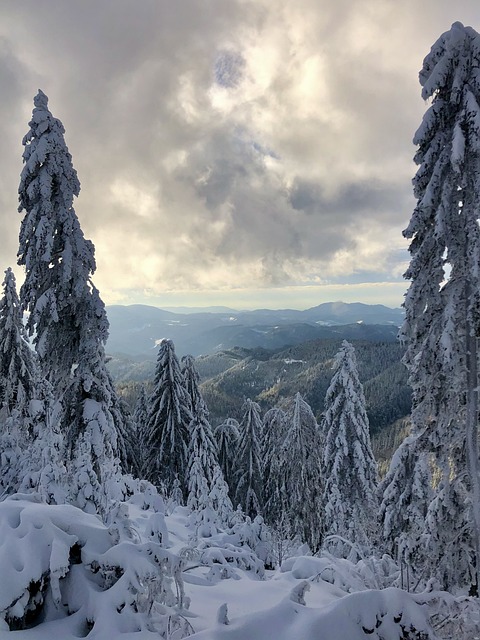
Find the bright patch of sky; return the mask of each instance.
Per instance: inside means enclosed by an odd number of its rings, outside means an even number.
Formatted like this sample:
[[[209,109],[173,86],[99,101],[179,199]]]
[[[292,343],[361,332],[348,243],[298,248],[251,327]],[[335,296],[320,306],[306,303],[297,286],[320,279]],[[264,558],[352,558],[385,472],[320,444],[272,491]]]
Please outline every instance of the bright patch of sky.
[[[83,188],[75,207],[86,236],[94,241],[98,268],[94,279],[106,303],[148,302],[159,306],[224,304],[236,308],[263,306],[300,308],[338,299],[401,305],[406,285],[401,278],[409,258],[402,235],[415,204],[411,189],[414,149],[411,140],[425,110],[417,78],[423,59],[438,36],[457,19],[480,30],[477,0],[406,2],[327,0],[238,0],[183,4],[155,0],[69,3],[60,0],[8,0],[0,4],[0,134],[3,140],[0,161],[0,268],[15,265],[20,217],[16,212],[23,136],[28,128],[33,98],[39,87],[50,97],[49,108],[66,126],[66,139]]]

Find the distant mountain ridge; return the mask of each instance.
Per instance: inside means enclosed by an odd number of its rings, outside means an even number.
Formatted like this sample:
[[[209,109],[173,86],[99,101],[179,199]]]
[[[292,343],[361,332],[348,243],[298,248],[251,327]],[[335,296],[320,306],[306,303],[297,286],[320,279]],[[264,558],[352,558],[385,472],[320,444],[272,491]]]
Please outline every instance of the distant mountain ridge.
[[[390,308],[383,305],[371,305],[356,303],[333,302],[321,304],[306,310],[283,309],[279,310],[259,309],[251,311],[234,311],[227,308],[222,311],[200,311],[183,307],[180,313],[146,305],[123,306],[119,305],[108,306],[107,311],[110,323],[110,336],[106,346],[109,354],[121,354],[142,359],[156,359],[156,346],[163,337],[173,339],[179,356],[189,353],[195,356],[212,353],[234,347],[275,349],[319,338],[338,338],[395,341],[398,326],[403,322],[403,310]]]

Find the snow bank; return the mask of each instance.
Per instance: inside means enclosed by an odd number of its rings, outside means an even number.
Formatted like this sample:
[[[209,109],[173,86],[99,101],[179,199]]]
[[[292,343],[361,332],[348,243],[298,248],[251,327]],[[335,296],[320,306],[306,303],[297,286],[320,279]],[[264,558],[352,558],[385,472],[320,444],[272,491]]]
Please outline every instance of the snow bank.
[[[16,633],[17,638],[59,637],[63,640],[72,637],[84,637],[104,639],[142,632],[141,638],[156,637],[168,626],[173,629],[180,624],[178,612],[182,610],[184,599],[182,575],[183,561],[156,542],[166,529],[159,512],[146,519],[150,535],[143,540],[128,516],[128,504],[117,510],[117,519],[107,528],[97,516],[88,514],[70,505],[49,505],[40,502],[36,494],[14,496],[0,503],[0,565],[3,571],[0,586],[0,640],[7,638],[12,630],[36,627]]]
[[[458,598],[439,592],[409,594],[396,588],[370,589],[365,578],[367,566],[329,557],[300,556],[286,560],[279,571],[263,570],[263,564],[238,531],[221,531],[206,539],[193,537],[187,508],[177,506],[168,514],[148,508],[149,496],[137,496],[118,506],[108,527],[95,516],[68,505],[52,506],[40,502],[37,495],[16,495],[0,503],[0,565],[3,571],[0,586],[0,640],[44,640],[86,637],[93,640],[150,640],[154,638],[223,640],[436,640],[428,621],[440,621],[451,637],[461,640],[472,640],[480,635],[480,611],[476,598]]]
[[[427,622],[427,610],[418,605],[409,594],[400,590],[391,588],[380,591],[366,591],[349,595],[322,609],[311,608],[287,598],[276,606],[266,611],[254,614],[238,620],[231,618],[228,625],[218,623],[216,628],[192,635],[192,640],[288,640],[296,639],[323,640],[397,640],[433,640],[435,637]]]

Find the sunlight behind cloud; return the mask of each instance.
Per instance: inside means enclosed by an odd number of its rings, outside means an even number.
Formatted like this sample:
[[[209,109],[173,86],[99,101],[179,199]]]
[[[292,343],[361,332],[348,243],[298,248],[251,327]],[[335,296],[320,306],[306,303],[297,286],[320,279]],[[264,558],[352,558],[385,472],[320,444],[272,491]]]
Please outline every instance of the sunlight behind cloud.
[[[147,218],[154,216],[157,206],[157,201],[155,196],[151,193],[144,191],[134,184],[126,182],[115,181],[110,187],[112,199],[114,203],[119,204],[128,208],[137,215]]]

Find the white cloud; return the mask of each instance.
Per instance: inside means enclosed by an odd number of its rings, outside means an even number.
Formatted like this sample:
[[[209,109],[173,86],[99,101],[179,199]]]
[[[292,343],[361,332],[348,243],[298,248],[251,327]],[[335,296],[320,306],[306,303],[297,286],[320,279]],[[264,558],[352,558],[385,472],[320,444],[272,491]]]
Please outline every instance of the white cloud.
[[[410,181],[414,171],[411,139],[424,111],[416,75],[432,43],[457,18],[471,24],[478,14],[476,1],[428,0],[424,3],[369,0],[361,3],[321,0],[241,0],[181,3],[154,0],[66,3],[61,0],[27,0],[0,4],[0,58],[2,155],[0,159],[0,229],[4,240],[0,255],[5,267],[15,262],[20,215],[16,214],[16,193],[21,161],[21,137],[27,130],[31,101],[39,85],[49,95],[52,112],[64,122],[68,144],[83,187],[76,208],[86,235],[95,241],[98,269],[94,279],[107,301],[141,299],[143,289],[158,297],[173,291],[209,292],[286,286],[360,278],[362,272],[376,273],[379,282],[397,279],[406,261],[401,234],[413,208]]]

